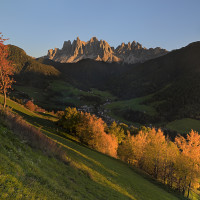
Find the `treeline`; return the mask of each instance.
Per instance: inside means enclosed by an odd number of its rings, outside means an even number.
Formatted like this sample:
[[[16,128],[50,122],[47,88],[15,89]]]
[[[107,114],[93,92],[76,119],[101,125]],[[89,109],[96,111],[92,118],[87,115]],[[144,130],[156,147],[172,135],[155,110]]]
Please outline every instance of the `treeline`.
[[[186,138],[180,135],[176,137],[174,142],[170,141],[168,137],[165,136],[161,129],[156,130],[155,128],[144,128],[135,130],[130,128],[124,124],[119,125],[114,121],[109,127],[102,119],[90,114],[77,111],[76,108],[66,108],[65,112],[62,113],[58,124],[66,129],[71,134],[79,138],[80,142],[89,146],[89,147],[101,152],[120,159],[125,162],[126,162],[143,170],[156,179],[167,185],[171,188],[177,190],[188,198],[192,189],[200,189],[199,179],[200,177],[200,136],[196,131],[191,131]]]
[[[118,157],[122,160],[135,166],[136,166],[145,171],[149,174],[154,178],[171,187],[172,188],[177,190],[188,197],[190,193],[191,189],[196,189],[200,187],[199,183],[200,173],[200,135],[196,132],[192,131],[188,134],[186,139],[182,136],[178,136],[175,138],[175,142],[170,141],[163,133],[160,129],[156,131],[155,129],[151,129],[151,130],[145,133],[141,130],[135,137],[128,134],[118,149]]]

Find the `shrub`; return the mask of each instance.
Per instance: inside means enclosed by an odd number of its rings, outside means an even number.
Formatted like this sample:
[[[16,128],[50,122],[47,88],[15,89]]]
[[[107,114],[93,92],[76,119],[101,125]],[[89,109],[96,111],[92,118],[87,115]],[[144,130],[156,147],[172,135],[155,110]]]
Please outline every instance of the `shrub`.
[[[29,100],[29,101],[26,102],[25,107],[32,111],[35,111],[36,109],[36,104],[35,106],[33,102]]]
[[[78,112],[76,108],[71,108],[69,107],[65,109],[64,114],[58,122],[59,125],[63,126],[66,130],[72,134],[75,134],[76,133],[76,129],[78,124],[80,121],[80,117],[81,113],[79,111]]]
[[[46,111],[46,110],[40,107],[36,107],[35,110],[36,112],[45,113]]]
[[[64,111],[58,111],[57,110],[56,115],[60,120],[62,117],[65,113]]]

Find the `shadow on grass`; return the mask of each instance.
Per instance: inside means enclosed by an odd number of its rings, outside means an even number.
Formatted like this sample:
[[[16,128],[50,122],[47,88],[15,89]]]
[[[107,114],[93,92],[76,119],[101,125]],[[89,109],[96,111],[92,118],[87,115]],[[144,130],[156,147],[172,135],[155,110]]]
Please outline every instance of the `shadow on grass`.
[[[70,147],[66,144],[62,146],[64,146],[69,154],[69,155],[73,155],[73,159],[77,165],[73,165],[97,184],[95,185],[100,185],[102,189],[103,186],[105,192],[107,189],[107,195],[111,190],[111,196],[116,200],[118,196],[121,199],[135,199],[133,195],[128,192],[124,186],[118,186],[116,182],[116,180],[111,180],[110,178],[114,176],[114,172],[111,170],[106,169],[105,166],[96,160],[93,159],[88,156],[80,151],[82,149]],[[42,129],[49,132],[50,133],[54,134],[57,129],[57,126],[52,121],[34,116],[28,115],[22,112],[21,112],[14,109],[12,110],[21,116],[22,116],[24,120],[36,127],[42,127]],[[79,144],[82,148],[83,148],[83,146]],[[99,195],[99,199],[101,198]],[[105,198],[106,200],[106,195]]]
[[[52,131],[52,128],[55,132],[56,131],[58,127],[56,126],[55,122],[51,121],[51,120],[38,117],[31,115],[26,114],[20,111],[13,108],[13,111],[21,116],[29,123],[33,125],[38,128],[41,128],[47,131]]]
[[[38,112],[38,114],[42,115],[42,116],[56,119],[58,118],[50,114],[46,113]]]

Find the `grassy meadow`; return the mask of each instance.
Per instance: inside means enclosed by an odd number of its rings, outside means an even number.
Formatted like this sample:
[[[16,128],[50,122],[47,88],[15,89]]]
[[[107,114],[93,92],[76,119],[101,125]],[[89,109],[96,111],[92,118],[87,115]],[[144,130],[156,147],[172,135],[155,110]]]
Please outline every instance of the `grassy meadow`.
[[[143,102],[151,97],[153,95],[149,95],[147,96],[141,97],[128,100],[112,102],[111,104],[106,105],[106,108],[110,109],[111,111],[117,108],[120,110],[131,109],[136,111],[140,111],[153,116],[157,114],[157,113],[154,107],[152,106],[147,105],[143,104]]]
[[[179,133],[186,134],[190,132],[192,128],[195,132],[196,131],[200,133],[200,120],[198,120],[187,118],[183,118],[185,119],[176,120],[171,122],[166,125],[167,128],[173,130],[177,131]]]
[[[11,132],[5,126],[1,125],[0,129],[1,167],[1,185],[0,189],[1,199],[9,199],[13,198],[24,199],[119,199],[158,200],[162,199],[165,200],[181,199],[181,197],[167,191],[162,186],[151,179],[146,175],[141,173],[122,162],[118,160],[102,154],[86,147],[73,140],[73,138],[63,138],[54,124],[56,120],[54,116],[46,116],[29,111],[22,106],[8,99],[8,105],[13,108],[13,111],[23,116],[23,118],[36,127],[40,127],[43,133],[61,145],[66,153],[69,164],[65,164],[58,160],[49,156],[45,156],[40,150],[34,150],[27,145],[25,141],[21,141]],[[2,96],[0,100],[2,101]]]
[[[49,85],[45,88],[40,88],[31,86],[27,86],[15,85],[14,87],[16,91],[20,91],[29,96],[29,98],[33,98],[35,103],[45,108],[52,109],[57,109],[64,110],[66,106],[66,105],[79,107],[85,105],[92,105],[101,104],[107,101],[108,99],[113,101],[117,98],[106,91],[102,91],[92,88],[92,89],[88,91],[84,91],[77,88],[64,81],[60,80],[53,80],[48,82]]]

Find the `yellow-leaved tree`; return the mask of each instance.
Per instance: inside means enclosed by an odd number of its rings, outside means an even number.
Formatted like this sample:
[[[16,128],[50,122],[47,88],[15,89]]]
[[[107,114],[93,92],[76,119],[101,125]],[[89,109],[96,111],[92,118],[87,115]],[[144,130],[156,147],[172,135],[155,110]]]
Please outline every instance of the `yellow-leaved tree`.
[[[182,137],[184,136],[179,136],[175,138],[175,141],[177,145],[180,150],[181,154],[179,161],[178,169],[177,172],[179,176],[179,189],[184,195],[187,190],[187,196],[188,198],[191,190],[191,189],[196,187],[196,183],[197,183],[200,177],[200,135],[196,132],[192,130],[188,135],[187,133],[187,138]]]

